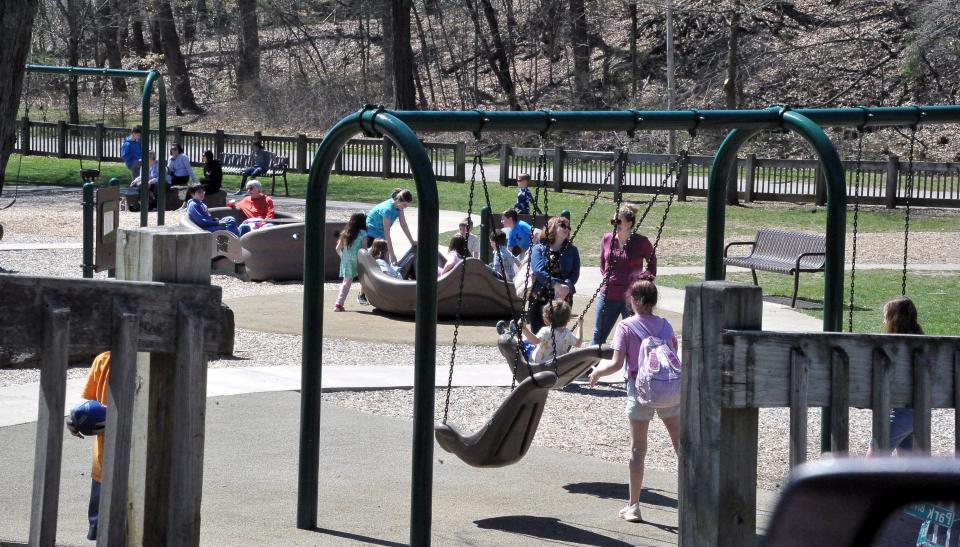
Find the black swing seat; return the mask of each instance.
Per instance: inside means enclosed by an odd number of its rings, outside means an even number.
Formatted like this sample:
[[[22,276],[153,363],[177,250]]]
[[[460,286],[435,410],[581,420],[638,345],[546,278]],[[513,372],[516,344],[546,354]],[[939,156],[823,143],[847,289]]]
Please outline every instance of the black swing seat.
[[[556,362],[534,363],[527,364],[522,357],[518,360],[516,337],[504,332],[498,339],[498,349],[505,359],[517,382],[523,382],[531,373],[535,374],[544,371],[551,371],[556,373],[558,380],[554,386],[555,390],[564,388],[580,377],[591,368],[596,366],[604,359],[612,359],[614,349],[607,344],[593,345],[575,349],[557,358]]]
[[[517,462],[525,455],[535,435],[549,391],[557,382],[557,375],[551,371],[542,371],[524,380],[511,393],[496,412],[478,432],[466,438],[452,426],[448,424],[436,424],[435,429],[435,437],[440,446],[446,451],[455,455],[468,465],[482,468],[503,467]]]
[[[81,169],[80,172],[82,180],[86,182],[96,182],[96,180],[100,175],[100,171],[96,169]]]

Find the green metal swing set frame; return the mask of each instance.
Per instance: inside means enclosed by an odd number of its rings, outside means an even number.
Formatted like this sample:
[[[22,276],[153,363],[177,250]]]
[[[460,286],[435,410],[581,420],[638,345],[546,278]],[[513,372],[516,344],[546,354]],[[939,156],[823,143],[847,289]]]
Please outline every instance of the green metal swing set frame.
[[[740,147],[764,130],[789,130],[800,135],[814,148],[822,165],[827,191],[826,247],[823,331],[840,331],[843,311],[846,198],[845,172],[837,151],[821,127],[881,127],[960,123],[960,106],[866,107],[792,110],[781,106],[753,110],[611,111],[533,111],[529,112],[441,111],[393,111],[370,105],[342,119],[328,132],[316,154],[309,176],[306,207],[303,332],[314,334],[303,339],[297,528],[315,529],[318,515],[322,336],[323,324],[323,233],[326,217],[326,200],[329,178],[334,162],[348,140],[359,133],[372,137],[387,137],[406,155],[417,190],[419,245],[429,249],[438,247],[438,190],[430,159],[415,131],[444,132],[473,132],[528,131],[546,134],[553,131],[730,130],[717,152],[708,180],[705,280],[722,280],[726,184]],[[429,545],[431,530],[435,392],[436,308],[437,279],[433,276],[418,276],[416,318],[410,534],[410,545]],[[417,253],[417,271],[436,271],[437,253]],[[823,449],[830,448],[829,429],[824,427]],[[824,424],[830,424],[827,408]]]

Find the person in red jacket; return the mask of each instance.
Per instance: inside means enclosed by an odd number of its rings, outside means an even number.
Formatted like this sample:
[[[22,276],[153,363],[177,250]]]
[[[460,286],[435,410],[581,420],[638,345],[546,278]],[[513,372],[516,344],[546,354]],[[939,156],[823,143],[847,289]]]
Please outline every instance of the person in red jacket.
[[[246,218],[244,224],[252,224],[254,228],[258,228],[270,222],[270,220],[275,218],[275,210],[273,202],[271,198],[262,192],[262,186],[260,182],[256,180],[251,180],[246,184],[247,196],[239,202],[232,201],[227,204],[229,207],[238,209],[243,212]]]

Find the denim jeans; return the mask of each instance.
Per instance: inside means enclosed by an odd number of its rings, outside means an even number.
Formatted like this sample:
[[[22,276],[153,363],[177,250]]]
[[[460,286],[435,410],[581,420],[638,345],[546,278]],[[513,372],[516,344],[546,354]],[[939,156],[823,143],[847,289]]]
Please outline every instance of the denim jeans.
[[[239,190],[243,191],[247,180],[250,176],[254,178],[258,175],[264,173],[264,170],[259,167],[254,166],[247,169],[243,171],[241,178],[240,186]]]
[[[88,516],[89,526],[87,539],[92,540],[96,540],[97,536],[101,483],[95,480],[92,480],[90,500],[88,507]]]
[[[890,419],[890,445],[891,449],[897,449],[909,451],[913,448],[913,408],[895,408],[891,410]]]
[[[603,294],[599,295],[595,305],[596,315],[595,328],[591,344],[594,345],[605,343],[610,332],[616,323],[619,317],[626,318],[634,314],[628,303],[624,300],[607,300]]]

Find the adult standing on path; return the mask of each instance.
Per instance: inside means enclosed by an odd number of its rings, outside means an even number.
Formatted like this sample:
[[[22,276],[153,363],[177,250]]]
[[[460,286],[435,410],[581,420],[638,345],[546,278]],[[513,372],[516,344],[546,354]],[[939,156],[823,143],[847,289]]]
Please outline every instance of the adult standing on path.
[[[404,210],[411,205],[413,199],[412,192],[408,189],[396,188],[390,197],[377,205],[367,213],[367,247],[370,247],[375,239],[384,239],[387,244],[387,255],[385,259],[392,264],[396,264],[397,260],[391,236],[392,225],[398,220],[401,228],[412,246],[416,246],[417,242],[412,236],[404,215]],[[358,304],[367,305],[365,294],[358,295]]]
[[[606,233],[601,240],[600,249],[600,274],[607,281],[602,287],[596,303],[596,315],[595,328],[591,345],[605,343],[618,318],[626,318],[633,314],[632,309],[627,299],[630,286],[639,279],[653,280],[656,275],[656,259],[653,247],[648,238],[638,233],[631,236],[638,211],[636,206],[627,204],[620,207],[618,217],[610,220],[617,230],[613,233]]]
[[[140,171],[142,156],[142,152],[140,140],[141,138],[141,127],[138,125],[132,128],[129,135],[122,142],[120,155],[125,165],[131,172],[133,177],[140,176]]]
[[[572,299],[580,273],[580,258],[578,250],[569,240],[571,234],[570,221],[562,217],[553,217],[548,221],[546,229],[541,236],[540,242],[532,247],[530,265],[533,285],[529,300],[527,323],[531,331],[538,332],[543,326],[543,307],[555,299],[565,300],[572,305]]]

